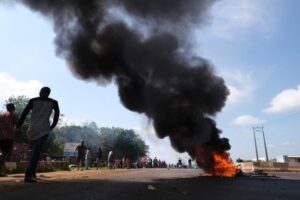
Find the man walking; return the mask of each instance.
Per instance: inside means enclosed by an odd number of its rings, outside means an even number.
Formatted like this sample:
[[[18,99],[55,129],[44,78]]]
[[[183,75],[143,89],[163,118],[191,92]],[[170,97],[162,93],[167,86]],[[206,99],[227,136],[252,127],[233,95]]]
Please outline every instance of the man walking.
[[[77,170],[79,170],[80,166],[82,166],[85,160],[85,157],[87,148],[84,144],[84,140],[82,140],[80,145],[77,146],[75,150],[76,151],[78,152],[76,163],[77,165]]]
[[[87,148],[85,154],[85,170],[88,170],[89,164],[90,158],[91,160],[90,148]]]
[[[189,168],[192,168],[192,159],[190,157],[188,160]]]
[[[114,154],[112,150],[110,152],[109,150],[108,157],[108,165],[109,169],[115,168],[114,167]]]
[[[56,126],[59,118],[60,113],[58,103],[56,100],[49,98],[49,95],[51,91],[49,87],[44,87],[40,90],[39,97],[34,98],[30,99],[27,105],[23,111],[17,126],[19,128],[21,127],[26,117],[30,110],[32,111],[30,121],[29,128],[27,132],[27,137],[30,141],[30,150],[29,161],[25,175],[24,182],[32,182],[30,183],[36,182],[35,177],[36,179],[36,170],[40,155],[43,147],[47,140],[49,132]],[[49,119],[53,110],[55,111],[54,116],[52,124],[50,126],[50,121]]]
[[[13,132],[14,128],[18,121],[18,117],[14,114],[15,108],[14,104],[10,103],[6,105],[6,107],[7,111],[1,114],[0,117],[0,151],[2,152],[0,156],[0,177],[3,176],[7,176],[5,172],[4,171],[4,164],[11,152],[12,147],[13,143]]]
[[[97,169],[98,170],[101,165],[102,157],[102,150],[100,146],[98,149],[96,161]]]

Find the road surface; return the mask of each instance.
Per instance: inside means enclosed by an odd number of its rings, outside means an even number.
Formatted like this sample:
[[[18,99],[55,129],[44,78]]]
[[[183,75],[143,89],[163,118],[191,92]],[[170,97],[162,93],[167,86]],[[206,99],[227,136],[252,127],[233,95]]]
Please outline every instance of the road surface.
[[[73,171],[45,173],[38,174],[40,181],[35,184],[22,182],[23,178],[23,174],[11,175],[8,177],[0,178],[0,200],[16,200],[20,199],[37,200],[61,200],[94,200],[98,199],[109,200],[178,200],[198,199],[209,200],[217,199],[224,200],[228,199],[233,200],[255,200],[300,200],[300,173],[269,173],[268,176],[245,176],[233,178],[209,177],[202,175],[200,170],[196,169],[132,169],[110,170],[105,169],[101,170]]]

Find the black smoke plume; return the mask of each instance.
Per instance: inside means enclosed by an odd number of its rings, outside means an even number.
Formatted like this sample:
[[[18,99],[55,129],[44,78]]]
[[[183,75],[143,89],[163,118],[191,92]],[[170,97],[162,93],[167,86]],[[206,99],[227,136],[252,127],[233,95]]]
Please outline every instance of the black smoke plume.
[[[195,147],[204,145],[221,152],[231,149],[227,138],[220,138],[220,131],[216,126],[213,116],[222,109],[229,93],[222,78],[215,75],[212,65],[206,60],[202,58],[190,58],[186,53],[184,41],[189,41],[177,33],[188,32],[192,24],[199,26],[207,22],[209,9],[213,4],[214,0],[81,0],[17,0],[50,19],[53,23],[56,34],[55,41],[58,55],[66,59],[73,73],[80,78],[86,80],[95,80],[99,82],[106,82],[113,81],[117,84],[120,98],[123,105],[130,110],[147,115],[152,121],[156,132],[159,138],[169,137],[172,145],[178,152],[187,152],[195,159]],[[146,34],[133,25],[129,25],[123,20],[111,17],[111,13],[115,10],[120,10],[138,23],[143,23],[148,30]],[[212,156],[207,155],[207,161],[209,167],[213,161]],[[203,166],[206,170],[210,168]]]

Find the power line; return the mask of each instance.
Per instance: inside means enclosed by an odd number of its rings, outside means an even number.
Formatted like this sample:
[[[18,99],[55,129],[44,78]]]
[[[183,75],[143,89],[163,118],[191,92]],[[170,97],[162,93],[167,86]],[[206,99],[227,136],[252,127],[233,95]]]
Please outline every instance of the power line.
[[[255,145],[256,155],[257,161],[259,160],[258,157],[258,153],[256,139],[256,133],[258,132],[262,133],[264,142],[264,146],[266,159],[267,163],[269,161],[267,148],[266,141],[265,137],[264,130],[263,126],[255,126],[257,127],[252,127],[253,129],[254,139]]]

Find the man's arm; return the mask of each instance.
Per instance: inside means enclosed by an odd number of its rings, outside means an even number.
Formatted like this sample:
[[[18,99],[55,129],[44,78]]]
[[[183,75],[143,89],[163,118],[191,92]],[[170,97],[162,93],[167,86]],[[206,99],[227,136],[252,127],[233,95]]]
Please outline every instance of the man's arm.
[[[24,122],[25,119],[30,110],[32,109],[33,105],[32,99],[30,100],[29,101],[22,113],[20,118],[17,124],[17,128],[20,128]]]
[[[50,128],[52,130],[57,125],[60,113],[59,106],[58,107],[58,102],[56,101],[54,101],[54,106],[53,107],[55,114],[54,115],[53,122]]]
[[[4,124],[3,116],[4,115],[0,114],[0,135],[1,133],[1,129],[3,129],[3,125],[4,127],[3,123]]]

